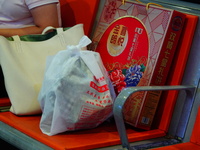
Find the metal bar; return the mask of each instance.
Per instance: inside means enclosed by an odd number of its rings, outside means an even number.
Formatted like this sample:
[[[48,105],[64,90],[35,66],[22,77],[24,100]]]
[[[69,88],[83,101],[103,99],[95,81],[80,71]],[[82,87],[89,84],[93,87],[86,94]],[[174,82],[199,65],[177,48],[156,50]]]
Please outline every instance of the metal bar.
[[[182,85],[178,86],[142,86],[125,88],[118,96],[115,101],[113,109],[114,116],[117,128],[119,134],[123,149],[127,149],[130,150],[131,148],[128,139],[127,135],[124,121],[123,116],[123,112],[122,114],[123,107],[128,97],[132,94],[136,92],[143,91],[158,91],[175,90],[185,90],[187,94],[186,100],[189,100],[194,99],[194,94],[196,90],[196,87],[194,86],[187,86]]]
[[[40,142],[35,139],[32,138],[25,134],[10,126],[5,123],[0,121],[0,139],[1,139],[12,145],[17,148],[21,150],[52,150],[54,149]]]
[[[185,101],[181,112],[181,116],[179,118],[178,127],[177,127],[175,136],[178,138],[184,139],[188,126],[189,123],[191,119],[191,115],[194,108],[193,105],[196,105],[195,100],[197,100],[198,94],[197,90],[199,90],[199,85],[200,81],[199,79],[197,85],[196,90],[190,92],[186,91],[187,96]],[[190,100],[188,99],[187,98],[189,94],[192,94],[188,97],[192,97],[194,98]]]

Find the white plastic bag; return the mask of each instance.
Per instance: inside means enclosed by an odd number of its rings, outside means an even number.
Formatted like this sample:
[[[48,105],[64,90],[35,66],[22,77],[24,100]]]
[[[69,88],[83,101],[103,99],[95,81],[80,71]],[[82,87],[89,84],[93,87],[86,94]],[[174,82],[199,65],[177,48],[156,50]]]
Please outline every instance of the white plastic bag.
[[[85,35],[80,41],[79,45],[75,46],[68,46],[66,50],[58,52],[51,60],[47,67],[42,88],[39,95],[39,101],[43,112],[42,117],[40,123],[40,127],[43,133],[50,135],[54,135],[62,132],[76,130],[92,128],[96,127],[107,119],[112,115],[112,108],[114,96],[114,91],[110,83],[108,78],[107,73],[103,65],[99,54],[95,52],[89,51],[81,51],[81,48],[87,46],[91,42]]]

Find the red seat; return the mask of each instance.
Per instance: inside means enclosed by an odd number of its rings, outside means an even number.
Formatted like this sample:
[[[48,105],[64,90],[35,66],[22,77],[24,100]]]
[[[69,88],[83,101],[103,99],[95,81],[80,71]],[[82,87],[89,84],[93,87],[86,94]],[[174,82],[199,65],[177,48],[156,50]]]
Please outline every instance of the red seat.
[[[119,144],[121,143],[119,137],[119,136],[114,123],[104,124],[94,129],[81,131],[63,133],[55,136],[48,136],[44,134],[40,131],[39,126],[40,116],[26,116],[22,117],[16,116],[9,112],[0,113],[0,121],[12,127],[34,139],[35,139],[54,149],[58,150],[71,149],[89,149],[109,146]],[[61,6],[61,11],[63,27],[67,27],[72,26],[79,23],[83,23],[85,28],[85,32],[88,37],[91,32],[99,1],[100,0],[60,0]],[[165,108],[165,114],[164,112],[165,118],[161,122],[158,129],[154,129],[149,131],[142,132],[133,130],[131,128],[127,129],[127,133],[130,141],[131,142],[148,139],[165,136],[166,135],[166,131],[168,127],[169,121],[164,121],[166,119],[166,113],[169,120],[171,115],[167,112],[170,110]],[[181,55],[186,55],[186,53],[182,51]],[[177,84],[176,81],[172,83]],[[192,142],[188,144],[193,144]],[[174,73],[177,75],[178,73]],[[170,106],[166,105],[171,108]]]
[[[85,34],[89,36],[92,30],[93,22],[96,16],[96,12],[98,9],[99,0],[60,0],[61,10],[62,26],[64,27],[68,27],[72,26],[76,24],[83,23],[85,27]]]
[[[114,123],[106,123],[96,128],[88,130],[78,131],[72,132],[68,132],[61,134],[53,136],[48,136],[42,133],[39,127],[40,118],[42,117],[38,116],[26,116],[20,117],[13,114],[9,112],[2,112],[4,113],[0,113],[0,121],[12,127],[34,139],[52,148],[57,150],[72,149],[90,149],[109,146],[114,145],[121,144],[117,130]],[[163,131],[159,130],[158,129],[145,132],[138,132],[131,129],[127,129],[127,133],[131,142],[135,141],[149,139],[163,136],[165,135]]]

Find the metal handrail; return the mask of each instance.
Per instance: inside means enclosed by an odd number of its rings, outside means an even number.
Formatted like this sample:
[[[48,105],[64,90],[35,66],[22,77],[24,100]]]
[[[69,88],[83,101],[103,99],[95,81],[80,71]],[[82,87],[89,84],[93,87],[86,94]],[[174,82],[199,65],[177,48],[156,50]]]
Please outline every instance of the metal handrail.
[[[195,95],[196,89],[196,87],[195,86],[185,85],[181,85],[177,86],[144,86],[130,87],[126,88],[123,90],[121,92],[117,97],[114,104],[113,111],[114,116],[117,128],[120,138],[123,149],[127,149],[130,150],[131,148],[128,139],[125,126],[122,110],[125,103],[128,98],[128,97],[134,93],[141,91],[160,91],[177,90],[185,90],[187,95],[186,98],[186,100],[193,100]]]

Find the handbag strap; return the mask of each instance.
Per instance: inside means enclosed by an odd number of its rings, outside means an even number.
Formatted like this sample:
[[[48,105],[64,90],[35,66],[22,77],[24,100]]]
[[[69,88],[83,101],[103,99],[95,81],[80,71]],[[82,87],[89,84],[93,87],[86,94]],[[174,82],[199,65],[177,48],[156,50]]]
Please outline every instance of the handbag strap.
[[[47,35],[44,34],[51,30],[55,30],[57,33],[58,34],[62,35],[60,34],[62,33],[66,30],[70,28],[56,28],[49,26],[47,27],[43,30],[42,34],[38,34],[28,35],[21,36],[15,35],[11,37],[8,37],[7,40],[12,41],[20,41],[18,42],[23,41],[43,41],[48,39],[55,35],[56,35],[56,33],[52,33],[52,32]]]
[[[12,37],[15,42],[14,41],[15,45],[15,48],[16,52],[21,53],[23,52],[23,49],[22,49],[20,37],[17,35],[16,35],[12,36]]]
[[[17,41],[21,41],[19,36],[17,35],[15,35],[11,37],[14,39],[12,40]]]
[[[43,31],[42,34],[44,34],[51,30],[55,30],[55,28],[51,26],[46,27]]]
[[[63,33],[63,28],[55,28],[51,26],[49,26],[45,28],[42,33],[43,35],[47,33],[48,31],[52,30],[56,30],[57,32],[57,34]]]

